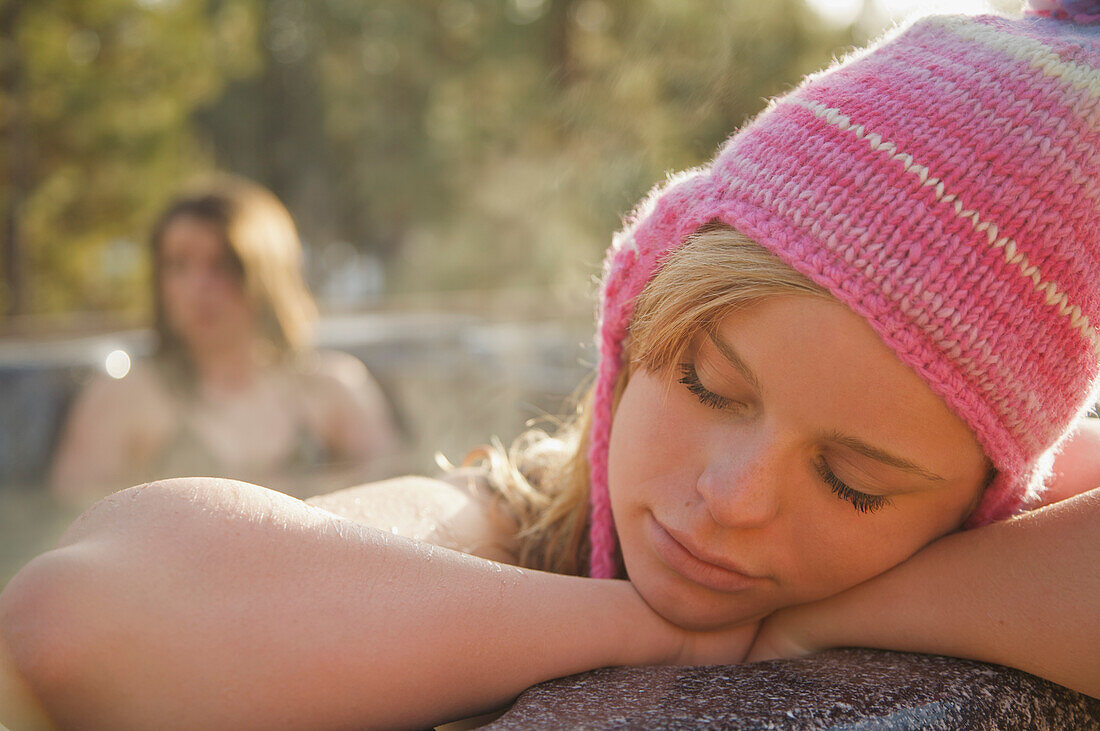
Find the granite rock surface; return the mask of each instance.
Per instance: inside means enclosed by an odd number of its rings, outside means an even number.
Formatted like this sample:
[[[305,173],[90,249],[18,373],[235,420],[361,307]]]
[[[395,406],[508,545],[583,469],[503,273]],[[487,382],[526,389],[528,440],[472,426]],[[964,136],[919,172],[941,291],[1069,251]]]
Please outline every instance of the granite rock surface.
[[[873,729],[1026,729],[1031,730],[1100,729],[1100,701],[1028,674],[1005,667],[938,656],[859,649],[839,649],[796,660],[778,660],[739,666],[606,668],[543,683],[524,692],[508,712],[486,727],[498,731],[510,729],[849,729],[862,731]]]

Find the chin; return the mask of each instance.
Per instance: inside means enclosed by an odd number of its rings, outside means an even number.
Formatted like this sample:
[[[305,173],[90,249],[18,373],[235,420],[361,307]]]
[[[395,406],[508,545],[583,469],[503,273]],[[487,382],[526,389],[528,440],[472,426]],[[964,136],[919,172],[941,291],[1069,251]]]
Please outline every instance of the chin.
[[[654,611],[668,621],[682,628],[697,631],[705,631],[722,629],[761,619],[774,611],[775,607],[764,607],[759,598],[746,592],[738,594],[723,594],[712,592],[698,586],[682,585],[678,582],[655,580],[651,577],[641,575],[631,580],[639,594]]]

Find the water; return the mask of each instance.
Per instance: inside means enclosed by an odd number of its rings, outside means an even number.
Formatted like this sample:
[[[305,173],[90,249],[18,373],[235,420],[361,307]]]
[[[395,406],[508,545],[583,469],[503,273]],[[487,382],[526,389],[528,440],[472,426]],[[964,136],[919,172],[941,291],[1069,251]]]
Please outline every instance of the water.
[[[37,555],[56,546],[64,531],[77,515],[77,511],[60,509],[49,500],[42,490],[23,486],[8,486],[0,492],[0,586],[4,585],[20,568]]]

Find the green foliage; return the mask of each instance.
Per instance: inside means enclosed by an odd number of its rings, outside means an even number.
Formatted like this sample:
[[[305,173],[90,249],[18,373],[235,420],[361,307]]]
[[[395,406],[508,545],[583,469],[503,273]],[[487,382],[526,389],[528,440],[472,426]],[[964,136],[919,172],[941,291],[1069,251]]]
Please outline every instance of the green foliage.
[[[371,213],[360,229],[400,227],[404,232],[393,266],[401,288],[564,285],[568,299],[583,289],[620,217],[666,171],[701,163],[732,130],[761,108],[764,100],[824,61],[845,36],[816,30],[800,2],[612,0],[559,0],[523,3],[494,0],[450,0],[436,4],[392,1],[354,7],[339,1],[327,5],[346,33],[327,41],[319,66],[327,103],[329,135],[350,165],[349,189],[358,192],[358,210]]]
[[[227,77],[255,69],[254,28],[247,6],[176,0],[36,0],[24,3],[5,41],[17,53],[17,67],[2,91],[4,135],[0,150],[8,175],[0,195],[19,236],[31,297],[25,309],[37,313],[73,308],[110,309],[134,304],[145,290],[144,252],[132,242],[144,242],[144,229],[155,209],[184,176],[205,165],[197,156],[189,120],[195,107],[219,94]]]
[[[442,63],[426,93],[425,144],[454,206],[441,212],[424,211],[419,221],[433,221],[435,226],[418,226],[397,270],[405,287],[465,286],[472,281],[488,285],[549,286],[559,289],[563,300],[584,299],[588,280],[621,216],[665,173],[704,162],[727,135],[762,108],[765,98],[783,90],[808,71],[826,63],[832,51],[850,37],[816,29],[802,3],[711,0],[678,3],[651,0],[549,2],[543,17],[517,29],[498,3],[464,3],[479,25],[456,40],[463,52]],[[439,34],[455,34],[440,22]],[[441,257],[449,266],[433,265]]]
[[[310,31],[301,34],[317,45],[299,50],[299,63],[310,66],[309,78],[320,90],[326,148],[297,165],[304,170],[321,158],[339,161],[326,203],[343,228],[335,234],[389,258],[393,290],[424,290],[538,286],[559,291],[564,300],[582,298],[618,218],[667,171],[701,163],[730,132],[763,106],[764,100],[826,62],[837,47],[851,42],[847,31],[823,29],[800,1],[761,3],[750,0],[443,0],[438,2],[318,0],[309,6]],[[301,2],[278,0],[268,7],[268,28],[279,28],[301,16]],[[294,202],[292,184],[277,193]],[[272,53],[274,65],[296,63]]]
[[[488,288],[535,288],[567,302],[583,301],[609,236],[625,213],[667,171],[702,163],[729,133],[762,108],[766,98],[788,87],[852,40],[848,31],[826,28],[796,0],[333,0],[26,0],[16,39],[26,58],[14,103],[27,122],[29,186],[20,212],[38,311],[132,305],[144,296],[142,255],[118,240],[141,241],[151,213],[189,172],[215,166],[257,178],[286,200],[314,254],[339,241],[386,260],[391,291]]]

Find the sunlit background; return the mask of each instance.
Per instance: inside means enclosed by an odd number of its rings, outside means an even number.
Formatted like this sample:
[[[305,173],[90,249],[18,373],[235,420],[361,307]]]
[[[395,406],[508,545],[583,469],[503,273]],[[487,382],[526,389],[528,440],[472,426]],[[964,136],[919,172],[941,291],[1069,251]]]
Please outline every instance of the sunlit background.
[[[987,3],[959,0],[937,4],[898,0],[273,0],[2,0],[0,12],[0,585],[30,556],[48,546],[68,518],[43,495],[42,475],[72,395],[93,372],[122,380],[149,347],[150,267],[147,232],[156,213],[183,183],[216,169],[248,176],[271,188],[290,208],[306,245],[308,278],[323,311],[319,342],[362,357],[383,385],[409,439],[400,470],[429,472],[437,449],[454,459],[495,433],[507,441],[532,417],[557,411],[591,364],[591,294],[605,245],[624,214],[665,172],[702,163],[726,136],[801,77],[908,15],[943,7],[955,12],[981,12]]]
[[[936,12],[945,13],[976,14],[998,9],[1006,13],[1019,7],[1020,3],[993,2],[989,0],[874,0],[870,2],[863,0],[807,0],[807,5],[828,22],[838,25],[849,25],[857,22],[861,17],[868,18],[877,23],[902,21],[908,17]]]

